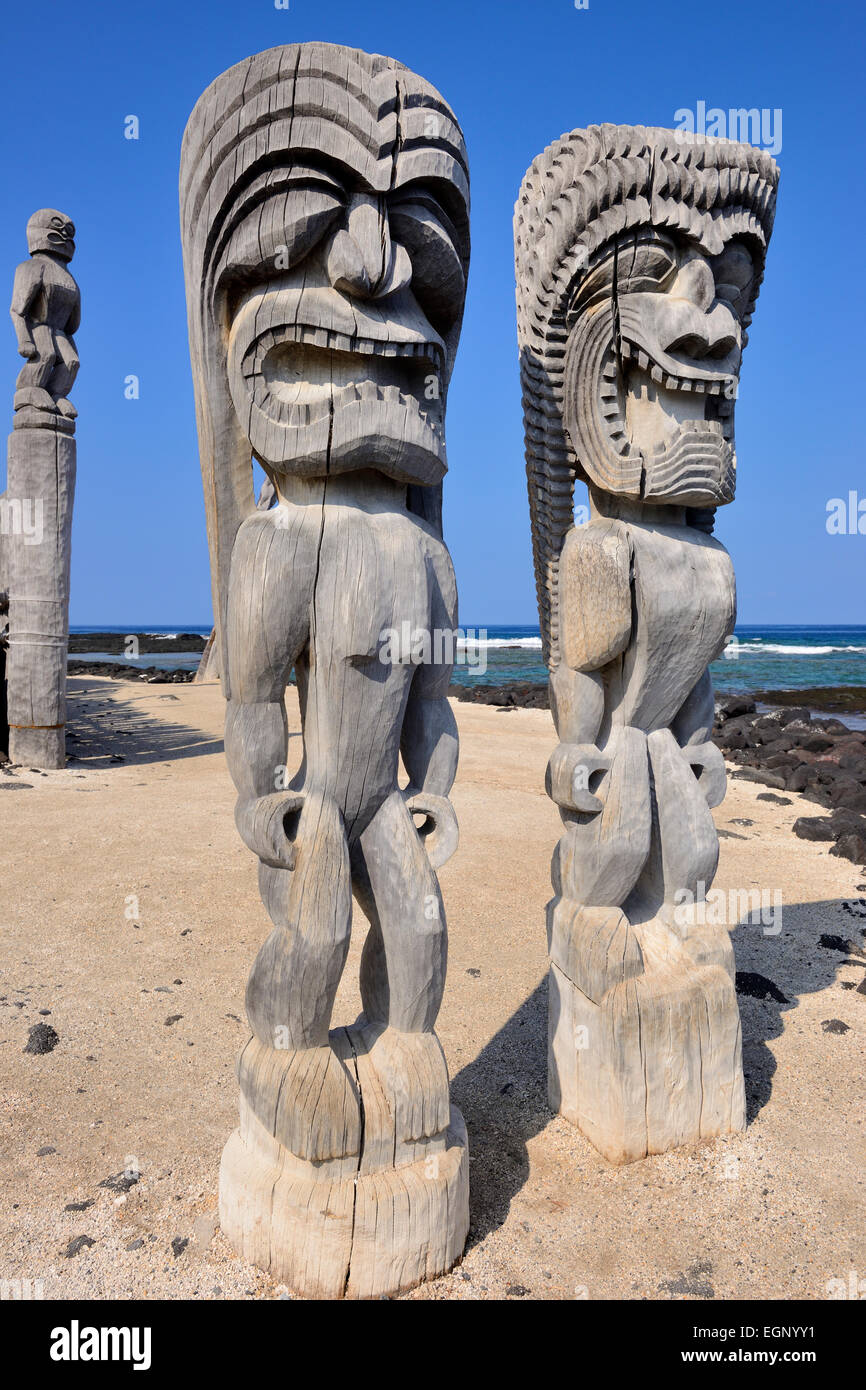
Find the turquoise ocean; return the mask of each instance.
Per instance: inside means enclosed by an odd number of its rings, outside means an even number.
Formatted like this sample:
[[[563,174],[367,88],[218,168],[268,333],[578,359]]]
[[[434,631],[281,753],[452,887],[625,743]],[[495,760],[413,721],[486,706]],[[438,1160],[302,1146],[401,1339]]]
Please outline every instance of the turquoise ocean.
[[[863,687],[866,705],[866,626],[740,626],[725,655],[711,666],[715,687],[721,693],[738,693],[767,690],[792,690],[834,686]],[[512,682],[544,682],[548,676],[542,660],[540,631],[537,626],[479,626],[462,628],[466,638],[458,642],[454,682],[461,685],[474,684],[500,685]],[[177,639],[183,632],[207,636],[209,628],[197,625],[168,625],[156,624],[120,627],[92,625],[70,629],[75,633],[110,632],[115,633],[144,632],[165,637],[165,650],[145,654],[123,664],[161,667],[169,669],[196,669],[200,654],[183,650]],[[76,655],[75,660],[118,661],[117,655],[98,652]]]

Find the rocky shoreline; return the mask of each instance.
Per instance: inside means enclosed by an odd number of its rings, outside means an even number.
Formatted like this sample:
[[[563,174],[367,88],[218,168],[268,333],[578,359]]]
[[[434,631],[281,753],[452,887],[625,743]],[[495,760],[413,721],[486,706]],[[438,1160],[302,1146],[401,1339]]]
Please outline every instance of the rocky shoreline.
[[[151,683],[191,683],[194,679],[196,672],[191,670],[169,669],[153,666],[139,667],[126,663],[83,661],[69,659],[67,667],[68,676],[91,676],[106,677],[118,680],[143,681]]]
[[[125,634],[113,632],[70,633],[68,651],[72,654],[92,652],[121,655],[127,654],[130,637],[135,639],[139,653],[165,653],[167,649],[173,651],[198,653],[203,652],[207,639],[200,634],[184,633],[168,636],[156,633],[136,632]]]
[[[866,687],[818,687],[795,690],[772,690],[754,691],[742,696],[717,695],[717,701],[748,699],[759,705],[792,707],[835,714],[841,712],[866,716]],[[462,701],[493,705],[503,708],[549,708],[548,687],[546,682],[512,682],[500,685],[451,685],[449,694]]]
[[[737,765],[732,777],[758,782],[771,790],[797,792],[830,814],[798,818],[792,829],[802,839],[832,842],[830,853],[866,867],[866,732],[852,730],[839,719],[814,717],[805,706],[783,706],[764,713],[757,712],[755,699],[729,696],[718,701],[713,737],[728,763]]]

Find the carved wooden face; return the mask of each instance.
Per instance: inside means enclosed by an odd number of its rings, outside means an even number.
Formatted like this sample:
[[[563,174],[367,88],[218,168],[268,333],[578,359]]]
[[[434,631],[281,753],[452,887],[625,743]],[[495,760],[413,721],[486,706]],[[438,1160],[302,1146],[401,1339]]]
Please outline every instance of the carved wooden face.
[[[743,320],[751,300],[756,267],[745,242],[731,239],[720,254],[711,257],[696,244],[678,240],[650,228],[640,232],[623,235],[582,281],[570,317],[571,327],[566,365],[566,422],[579,458],[589,477],[605,490],[655,502],[707,508],[731,501],[735,489],[734,413],[743,341]]]
[[[347,122],[345,81],[318,83],[316,121],[293,120],[259,176],[240,190],[230,217],[235,226],[221,256],[214,301],[225,334],[229,386],[235,409],[259,461],[277,473],[319,474],[371,467],[408,483],[435,484],[445,472],[444,405],[463,309],[468,248],[468,215],[465,188],[453,176],[463,157],[458,128],[435,92],[410,72],[391,70],[363,79],[372,99]],[[366,126],[357,128],[358,112],[366,114]]]
[[[43,209],[34,213],[28,221],[26,231],[29,254],[49,253],[67,262],[72,259],[75,249],[75,227],[71,220],[63,214],[53,209]]]

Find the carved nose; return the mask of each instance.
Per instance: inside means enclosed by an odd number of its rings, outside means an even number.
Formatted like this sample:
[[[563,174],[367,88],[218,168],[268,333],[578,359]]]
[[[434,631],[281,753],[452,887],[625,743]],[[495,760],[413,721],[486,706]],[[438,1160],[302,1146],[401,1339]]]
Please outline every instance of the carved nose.
[[[739,324],[728,306],[715,300],[715,280],[711,269],[703,258],[697,257],[684,265],[671,292],[672,330],[666,345],[668,351],[681,353],[693,359],[726,357],[729,353],[740,346],[741,336]]]
[[[387,210],[381,197],[367,194],[355,194],[349,203],[344,227],[337,231],[332,240],[327,257],[327,272],[332,286],[357,298],[368,299],[383,298],[411,283],[411,263],[404,247],[392,240]]]
[[[679,352],[692,359],[711,358],[723,358],[740,345],[740,331],[738,323],[729,309],[718,302],[709,313],[688,312],[680,326],[681,331],[668,341],[667,350],[671,352]]]

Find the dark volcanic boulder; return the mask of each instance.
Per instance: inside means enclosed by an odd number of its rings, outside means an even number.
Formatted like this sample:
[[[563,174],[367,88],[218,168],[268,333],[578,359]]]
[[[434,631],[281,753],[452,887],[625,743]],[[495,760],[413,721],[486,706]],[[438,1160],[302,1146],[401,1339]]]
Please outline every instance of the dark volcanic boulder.
[[[833,798],[839,807],[866,815],[866,788],[859,786],[853,787],[845,787],[838,796]]]
[[[744,696],[724,696],[717,701],[716,710],[717,718],[720,723],[724,723],[737,716],[754,714],[756,710],[756,704],[754,700]]]
[[[751,739],[756,746],[780,744],[783,740],[784,732],[779,724],[762,725],[755,724],[751,731]],[[794,746],[794,739],[785,744],[789,747]]]
[[[732,775],[736,778],[756,782],[780,790],[786,790],[786,781],[781,775],[761,769],[749,767],[742,767]]]
[[[840,837],[829,851],[831,855],[842,857],[858,865],[866,866],[866,835],[853,833]]]
[[[797,758],[788,752],[779,751],[781,752],[773,752],[764,760],[764,767],[781,773],[790,772],[801,766]]]
[[[786,727],[797,720],[807,725],[811,718],[807,708],[791,707],[777,709],[760,716],[755,722],[755,727],[760,729],[779,728]]]
[[[804,839],[816,841],[833,841],[845,836],[853,835],[866,838],[866,817],[852,810],[844,809],[836,809],[827,817],[803,817],[795,821],[793,828],[795,834]]]
[[[796,792],[804,792],[809,785],[817,781],[817,774],[809,764],[800,763],[790,774],[786,782],[786,790]]]
[[[793,831],[800,838],[810,841],[820,841],[833,842],[836,837],[831,818],[827,817],[801,817],[794,822]]]
[[[826,718],[818,718],[812,721],[814,727],[826,733],[835,736],[848,735],[852,732],[849,727],[839,720],[832,717]]]
[[[723,751],[744,750],[750,745],[747,734],[741,727],[730,726],[725,725],[719,732],[715,734],[714,741]]]
[[[826,808],[830,808],[834,805],[832,799],[826,787],[820,787],[815,784],[807,786],[802,793],[804,799],[815,803]]]
[[[786,735],[799,738],[800,734],[807,736],[815,731],[815,727],[812,723],[810,717],[805,719],[799,717],[786,726]]]
[[[821,753],[833,747],[834,743],[834,739],[825,733],[819,732],[811,733],[802,739],[799,746],[805,751],[816,753]]]

